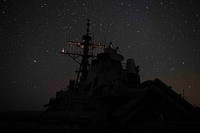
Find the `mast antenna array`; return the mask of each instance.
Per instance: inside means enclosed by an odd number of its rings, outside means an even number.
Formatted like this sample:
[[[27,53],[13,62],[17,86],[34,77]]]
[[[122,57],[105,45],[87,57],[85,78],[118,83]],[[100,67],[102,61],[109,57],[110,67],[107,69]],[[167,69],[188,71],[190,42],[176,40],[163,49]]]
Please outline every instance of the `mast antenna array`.
[[[87,19],[87,27],[86,34],[82,36],[82,40],[81,42],[67,41],[66,43],[66,47],[61,49],[60,54],[63,55],[67,55],[72,58],[75,62],[77,62],[80,66],[78,71],[76,71],[77,75],[77,79],[76,83],[78,83],[78,82],[86,79],[88,74],[88,71],[90,67],[90,63],[89,59],[91,58],[95,58],[99,52],[100,53],[105,48],[105,44],[100,43],[96,44],[95,43],[91,43],[92,38],[90,34],[90,19]],[[79,57],[81,57],[81,61],[80,59]]]

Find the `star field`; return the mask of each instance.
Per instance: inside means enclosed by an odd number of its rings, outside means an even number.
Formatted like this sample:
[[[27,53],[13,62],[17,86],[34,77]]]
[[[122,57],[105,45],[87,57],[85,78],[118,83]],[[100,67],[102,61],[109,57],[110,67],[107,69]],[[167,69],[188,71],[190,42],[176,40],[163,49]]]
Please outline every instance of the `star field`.
[[[61,0],[57,1],[51,0],[19,1],[13,0],[2,0],[1,5],[0,14],[1,18],[0,33],[1,52],[0,79],[1,86],[0,93],[0,111],[11,110],[41,110],[44,104],[48,103],[49,98],[55,95],[55,92],[67,86],[69,79],[76,76],[74,72],[78,66],[75,62],[68,57],[62,56],[59,53],[61,48],[63,48],[65,43],[70,40],[75,41],[81,41],[81,36],[85,34],[86,30],[86,22],[87,18],[91,18],[91,34],[95,43],[105,43],[105,36],[107,46],[111,41],[115,47],[119,46],[119,52],[126,58],[134,58],[136,62],[140,67],[141,80],[144,81],[158,77],[178,93],[182,94],[184,89],[186,99],[193,104],[199,106],[200,104],[200,46],[200,9],[198,0],[112,0],[108,1],[104,0]]]

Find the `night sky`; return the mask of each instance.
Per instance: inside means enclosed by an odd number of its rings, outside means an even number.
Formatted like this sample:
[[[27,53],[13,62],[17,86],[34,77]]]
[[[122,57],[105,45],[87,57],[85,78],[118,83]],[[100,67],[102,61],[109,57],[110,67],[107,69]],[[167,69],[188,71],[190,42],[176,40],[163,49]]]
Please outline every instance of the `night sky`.
[[[106,36],[107,44],[112,41],[114,46],[119,48],[119,52],[126,58],[134,58],[136,62],[140,67],[141,80],[145,81],[149,79],[154,80],[156,76],[178,93],[185,91],[185,98],[194,105],[200,106],[200,15],[199,0],[36,0],[32,1],[26,0],[1,0],[0,5],[0,14],[1,18],[0,25],[0,40],[1,50],[0,55],[1,59],[0,68],[0,111],[13,110],[42,110],[44,104],[48,103],[50,97],[54,96],[56,92],[67,86],[68,80],[76,76],[74,72],[78,66],[72,59],[67,56],[61,56],[59,52],[65,45],[68,40],[81,41],[81,37],[86,33],[86,23],[87,18],[91,18],[91,34],[94,35],[94,42],[103,44]]]

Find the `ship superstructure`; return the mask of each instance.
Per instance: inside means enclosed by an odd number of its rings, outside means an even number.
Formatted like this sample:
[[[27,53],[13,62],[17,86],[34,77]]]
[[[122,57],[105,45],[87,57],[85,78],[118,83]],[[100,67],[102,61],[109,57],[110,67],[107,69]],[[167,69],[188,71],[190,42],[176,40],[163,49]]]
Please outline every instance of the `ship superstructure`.
[[[126,61],[125,65],[121,62],[124,61],[124,57],[118,53],[118,47],[113,48],[112,43],[107,46],[101,43],[97,44],[91,43],[92,38],[90,34],[90,20],[87,21],[87,32],[82,38],[82,42],[68,42],[67,45],[68,49],[61,49],[61,55],[68,55],[78,63],[80,67],[76,72],[77,76],[76,80],[71,79],[66,90],[62,90],[57,92],[55,97],[50,99],[49,103],[45,105],[46,109],[41,118],[44,121],[60,123],[67,125],[71,132],[81,131],[86,132],[90,131],[94,132],[142,132],[147,130],[158,131],[162,131],[167,127],[166,132],[177,131],[182,131],[182,124],[187,126],[187,122],[194,123],[199,122],[199,111],[188,102],[157,78],[154,80],[149,80],[141,83],[139,73],[139,66],[135,65],[135,61],[131,58]],[[68,50],[75,46],[81,50],[77,52],[72,52]],[[104,51],[96,54],[93,52],[96,48]],[[178,123],[180,127],[174,127],[173,123]],[[81,61],[77,60],[81,56]],[[191,128],[186,126],[186,130]],[[144,126],[146,129],[142,129]]]

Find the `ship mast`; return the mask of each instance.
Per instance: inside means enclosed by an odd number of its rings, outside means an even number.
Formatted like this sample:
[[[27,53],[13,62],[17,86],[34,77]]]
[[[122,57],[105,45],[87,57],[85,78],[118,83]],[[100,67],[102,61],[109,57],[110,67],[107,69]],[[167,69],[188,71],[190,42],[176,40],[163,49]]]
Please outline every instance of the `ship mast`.
[[[80,65],[82,74],[81,80],[85,80],[87,78],[89,65],[89,60],[87,60],[91,57],[89,56],[88,55],[90,42],[92,38],[91,37],[89,34],[90,23],[90,19],[87,19],[88,23],[87,21],[87,31],[86,35],[82,36],[83,44],[84,48],[83,50],[83,54],[82,58],[83,57],[81,61],[81,67]]]
[[[101,43],[95,44],[89,42],[93,39],[92,38],[90,35],[90,19],[87,19],[87,27],[86,34],[82,36],[82,42],[76,42],[68,41],[67,44],[67,49],[63,48],[60,53],[63,55],[68,55],[70,57],[80,65],[79,70],[76,71],[77,75],[76,84],[81,81],[86,80],[88,75],[88,71],[90,67],[90,65],[89,58],[93,58],[97,56],[93,53],[93,49],[97,48],[100,49],[104,49],[105,47],[105,45]],[[76,51],[73,49],[78,48],[82,50],[80,51]],[[82,57],[81,61],[78,60],[79,57]],[[91,51],[91,52],[88,51],[92,50]]]

